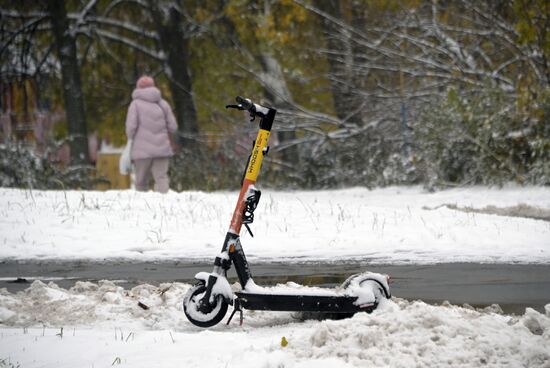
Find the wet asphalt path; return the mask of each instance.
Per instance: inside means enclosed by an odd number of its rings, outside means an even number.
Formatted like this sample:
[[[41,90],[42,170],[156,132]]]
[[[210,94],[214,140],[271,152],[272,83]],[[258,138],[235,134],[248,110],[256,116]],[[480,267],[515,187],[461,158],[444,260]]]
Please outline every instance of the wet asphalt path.
[[[465,303],[478,307],[489,305],[496,303],[507,313],[523,313],[526,307],[531,307],[544,312],[544,305],[550,304],[550,265],[522,265],[455,263],[428,265],[379,265],[373,266],[363,263],[330,264],[304,263],[285,264],[281,263],[251,264],[251,270],[257,284],[270,285],[292,281],[309,285],[334,286],[345,280],[349,275],[367,270],[391,275],[393,282],[390,288],[394,296],[411,300],[420,299],[429,303],[440,303],[446,300],[452,303],[461,305]],[[27,288],[34,279],[39,279],[45,282],[53,281],[60,286],[66,288],[70,287],[78,280],[95,281],[105,279],[115,281],[125,288],[129,288],[141,283],[158,284],[164,282],[193,282],[194,275],[201,271],[211,271],[211,264],[178,262],[168,263],[104,263],[70,262],[36,263],[0,262],[0,288],[7,288],[11,293]],[[230,270],[230,281],[236,281],[236,274]],[[18,278],[27,279],[16,282]]]

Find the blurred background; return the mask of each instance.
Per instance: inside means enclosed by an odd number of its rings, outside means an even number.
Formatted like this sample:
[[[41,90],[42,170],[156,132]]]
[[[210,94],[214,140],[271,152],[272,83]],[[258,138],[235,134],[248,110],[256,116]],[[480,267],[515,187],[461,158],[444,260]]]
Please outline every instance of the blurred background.
[[[171,165],[171,186],[175,191],[237,189],[257,127],[244,113],[224,110],[225,104],[232,103],[238,94],[278,109],[269,154],[263,164],[262,185],[277,188],[306,189],[419,184],[431,189],[477,184],[496,185],[510,182],[550,186],[550,3],[546,0],[457,0],[453,1],[387,0],[82,0],[12,1],[0,0],[0,186],[42,189],[103,189],[128,187],[129,179],[118,176],[118,156],[126,141],[124,122],[137,77],[151,74],[173,108],[179,125],[180,148]]]

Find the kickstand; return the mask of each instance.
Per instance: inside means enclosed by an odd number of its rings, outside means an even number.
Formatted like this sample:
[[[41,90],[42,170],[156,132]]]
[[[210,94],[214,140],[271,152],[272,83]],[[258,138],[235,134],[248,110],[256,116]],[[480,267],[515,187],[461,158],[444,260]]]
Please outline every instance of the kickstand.
[[[243,317],[243,311],[240,305],[239,299],[235,299],[234,304],[234,308],[232,313],[229,318],[227,322],[227,325],[229,325],[233,317],[238,310],[240,314],[240,319],[239,317],[240,322],[240,326],[242,326],[244,318]]]

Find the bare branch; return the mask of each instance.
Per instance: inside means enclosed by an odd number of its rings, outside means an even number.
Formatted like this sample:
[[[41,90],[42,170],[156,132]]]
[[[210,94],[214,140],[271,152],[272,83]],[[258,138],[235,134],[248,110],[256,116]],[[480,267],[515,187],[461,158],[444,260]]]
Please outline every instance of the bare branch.
[[[166,58],[162,52],[157,52],[154,50],[150,49],[135,41],[126,37],[104,30],[96,29],[95,33],[102,37],[111,41],[120,43],[130,47],[141,52],[146,55],[156,60],[164,62]]]

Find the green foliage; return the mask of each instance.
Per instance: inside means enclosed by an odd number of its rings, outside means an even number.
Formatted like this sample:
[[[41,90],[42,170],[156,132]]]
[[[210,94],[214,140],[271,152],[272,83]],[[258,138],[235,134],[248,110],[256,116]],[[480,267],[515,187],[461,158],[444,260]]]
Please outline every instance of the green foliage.
[[[524,44],[534,43],[538,43],[544,51],[546,55],[550,55],[550,30],[547,28],[550,21],[550,3],[545,0],[514,0],[512,3],[512,8],[517,19],[515,24],[515,28],[520,37],[520,41]]]

